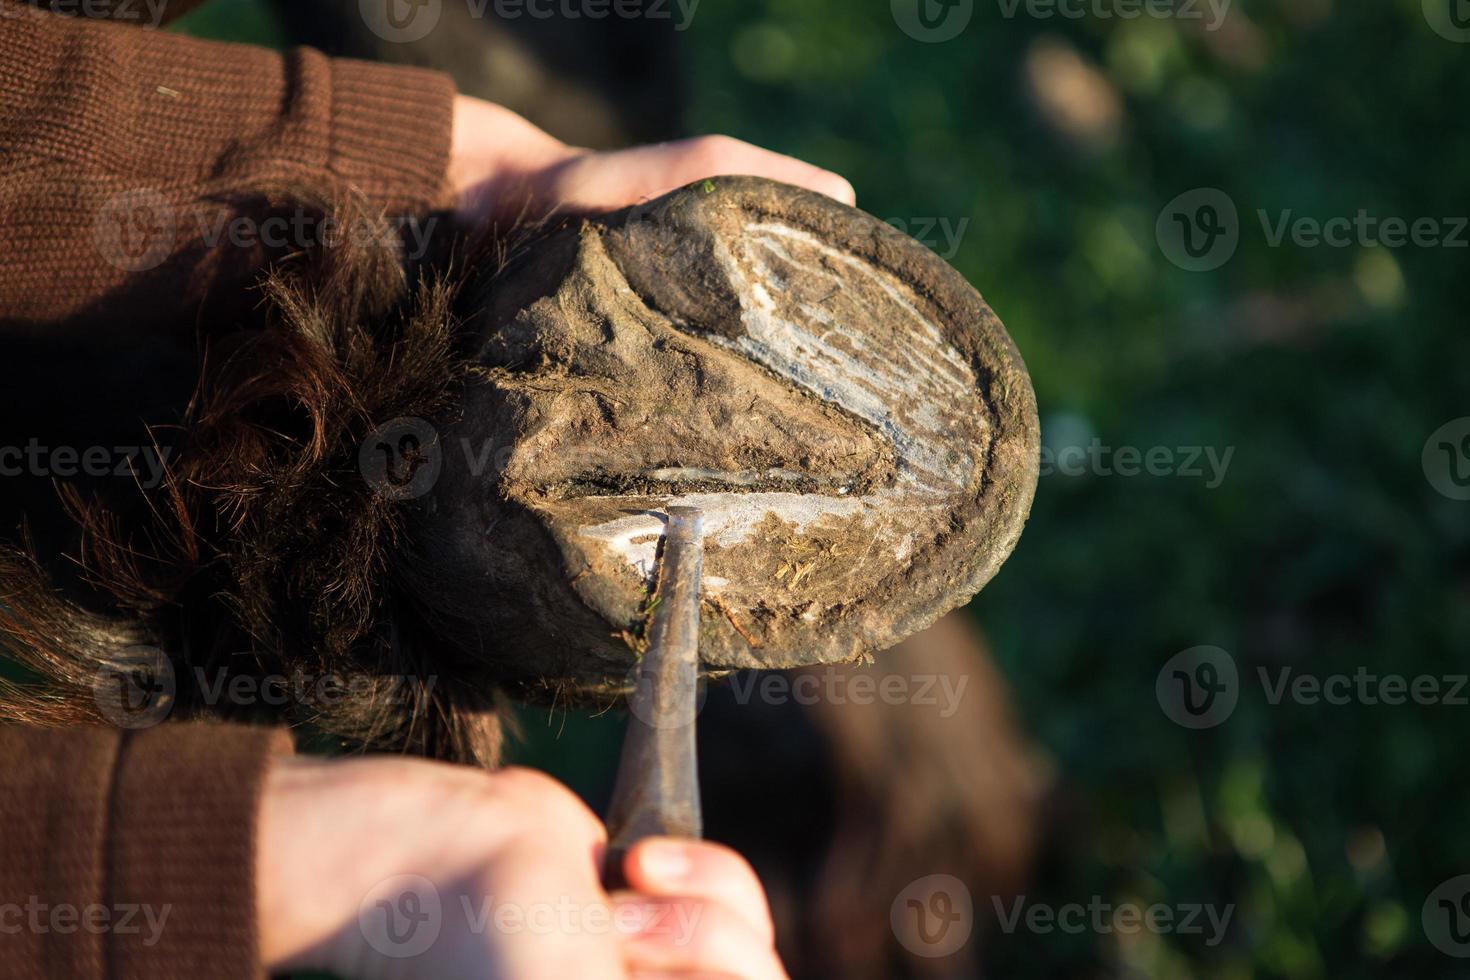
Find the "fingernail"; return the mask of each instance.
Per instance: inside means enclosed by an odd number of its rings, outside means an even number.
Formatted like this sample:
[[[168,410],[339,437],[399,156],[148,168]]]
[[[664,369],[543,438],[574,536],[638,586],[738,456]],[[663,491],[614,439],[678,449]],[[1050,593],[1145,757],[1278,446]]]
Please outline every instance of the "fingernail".
[[[677,882],[687,877],[692,869],[692,861],[685,848],[677,843],[655,842],[645,845],[639,852],[638,860],[641,868],[648,877],[667,882]]]

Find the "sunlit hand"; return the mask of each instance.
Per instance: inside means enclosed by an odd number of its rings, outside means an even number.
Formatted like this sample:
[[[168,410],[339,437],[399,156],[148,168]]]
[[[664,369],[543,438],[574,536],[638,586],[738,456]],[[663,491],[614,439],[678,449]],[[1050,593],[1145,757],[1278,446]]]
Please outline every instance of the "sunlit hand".
[[[809,164],[726,136],[709,136],[607,152],[596,152],[568,146],[501,106],[460,95],[455,105],[453,145],[449,178],[462,213],[500,224],[543,217],[556,212],[606,212],[637,203],[706,177],[733,174],[762,176],[814,190],[848,204],[856,203],[853,188],[843,177]]]
[[[564,786],[537,772],[514,768],[495,773],[417,760],[380,758],[342,761],[282,760],[268,773],[258,833],[257,898],[262,959],[267,970],[326,970],[346,980],[389,980],[430,977],[440,980],[544,980],[550,976],[610,980],[665,977],[785,980],[763,891],[747,863],[717,844],[649,840],[630,851],[625,869],[632,891],[608,895],[597,874],[607,835],[600,821]]]

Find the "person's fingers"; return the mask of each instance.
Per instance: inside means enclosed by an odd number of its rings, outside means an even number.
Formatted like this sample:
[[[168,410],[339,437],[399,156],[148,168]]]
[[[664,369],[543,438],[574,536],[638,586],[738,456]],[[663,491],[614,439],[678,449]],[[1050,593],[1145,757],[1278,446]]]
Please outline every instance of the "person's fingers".
[[[461,95],[455,101],[453,139],[448,177],[461,211],[494,221],[536,220],[552,213],[612,211],[663,195],[689,183],[725,175],[752,175],[780,181],[822,193],[850,206],[856,204],[852,184],[836,173],[728,136],[711,135],[609,152],[593,152],[564,144],[507,108]]]
[[[709,136],[606,153],[585,153],[553,169],[546,195],[570,210],[614,210],[657,197],[697,180],[725,175],[754,175],[808,188],[850,205],[856,203],[852,185],[839,175],[805,162],[727,137]]]
[[[731,849],[714,843],[650,837],[634,846],[625,857],[625,873],[632,888],[651,895],[688,896],[717,902],[745,918],[750,928],[767,946],[774,941],[774,928],[765,894],[757,876],[745,859]]]
[[[725,136],[707,136],[662,145],[658,148],[669,154],[678,178],[672,186],[678,186],[708,177],[730,174],[742,174],[765,177],[814,190],[850,205],[855,204],[855,193],[850,183],[839,175],[795,158]]]
[[[640,928],[628,938],[624,948],[627,964],[635,977],[641,973],[712,974],[743,980],[786,980],[786,974],[772,945],[764,937],[754,932],[744,916],[721,903],[701,897],[632,895],[617,899],[618,909],[625,915],[636,909]]]
[[[494,778],[485,782],[482,792],[503,801],[507,812],[526,815],[530,830],[545,838],[573,844],[580,850],[606,843],[607,831],[601,820],[574,792],[552,777],[538,770],[517,766],[509,766],[494,772]]]
[[[840,175],[793,157],[780,154],[735,140],[728,140],[732,145],[727,156],[717,155],[718,172],[748,174],[765,177],[816,191],[851,206],[856,204],[855,192],[850,182]],[[699,174],[689,180],[700,180]]]

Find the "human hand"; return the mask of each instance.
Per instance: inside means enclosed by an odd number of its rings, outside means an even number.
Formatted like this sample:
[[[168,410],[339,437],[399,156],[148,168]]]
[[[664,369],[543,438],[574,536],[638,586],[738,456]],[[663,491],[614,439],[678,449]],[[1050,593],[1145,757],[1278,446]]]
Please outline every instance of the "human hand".
[[[798,160],[725,136],[708,136],[602,153],[568,146],[499,105],[460,95],[455,101],[453,142],[449,178],[461,212],[487,221],[504,223],[541,218],[557,211],[607,212],[647,200],[706,177],[733,174],[761,176],[817,191],[850,205],[856,203],[853,188],[843,177]]]
[[[728,849],[707,843],[658,839],[642,842],[629,853],[625,871],[633,891],[608,895],[598,879],[606,832],[594,814],[560,783],[531,770],[509,769],[494,773],[417,760],[380,758],[353,760],[281,760],[267,775],[257,842],[257,913],[263,962],[268,970],[326,970],[348,980],[392,980],[414,977],[538,980],[549,976],[600,980],[713,977],[729,980],[784,980],[763,891],[748,864]]]

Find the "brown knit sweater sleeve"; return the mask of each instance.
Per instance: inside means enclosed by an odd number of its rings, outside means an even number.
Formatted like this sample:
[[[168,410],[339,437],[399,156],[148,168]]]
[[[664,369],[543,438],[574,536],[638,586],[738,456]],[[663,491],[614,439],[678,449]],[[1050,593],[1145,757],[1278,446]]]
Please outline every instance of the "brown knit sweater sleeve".
[[[266,763],[272,756],[291,752],[285,730],[215,725],[166,725],[133,734],[110,729],[47,730],[0,726],[0,974],[15,979],[183,980],[261,978],[255,917],[255,826]]]
[[[8,258],[0,267],[0,323],[43,325],[80,314],[105,323],[109,313],[135,314],[140,303],[165,314],[164,306],[195,307],[210,291],[238,290],[254,278],[272,243],[265,202],[358,193],[393,217],[418,215],[445,204],[454,89],[448,76],[423,69],[332,59],[307,48],[283,54],[253,47],[206,41],[144,27],[54,14],[11,0],[0,0],[0,247]],[[303,233],[282,225],[275,229],[281,252],[315,244],[290,239]]]

